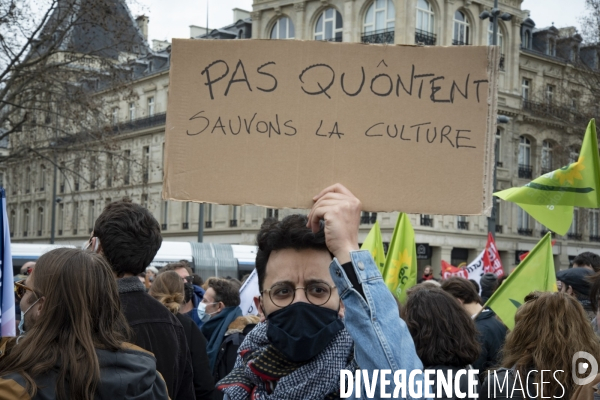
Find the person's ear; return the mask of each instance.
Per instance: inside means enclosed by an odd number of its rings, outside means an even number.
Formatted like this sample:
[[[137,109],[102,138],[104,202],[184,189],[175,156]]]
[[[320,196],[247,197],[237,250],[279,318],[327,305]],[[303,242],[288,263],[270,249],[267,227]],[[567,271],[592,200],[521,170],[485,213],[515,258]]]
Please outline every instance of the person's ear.
[[[256,308],[258,311],[260,319],[260,322],[264,322],[266,320],[264,311],[262,305],[262,297],[260,296],[255,296],[253,299],[254,304]]]
[[[36,313],[38,317],[41,314],[44,308],[44,305],[45,297],[41,297],[38,302],[37,305],[38,305]]]
[[[340,307],[338,312],[338,316],[343,319],[345,316],[345,306],[342,300],[340,298]]]

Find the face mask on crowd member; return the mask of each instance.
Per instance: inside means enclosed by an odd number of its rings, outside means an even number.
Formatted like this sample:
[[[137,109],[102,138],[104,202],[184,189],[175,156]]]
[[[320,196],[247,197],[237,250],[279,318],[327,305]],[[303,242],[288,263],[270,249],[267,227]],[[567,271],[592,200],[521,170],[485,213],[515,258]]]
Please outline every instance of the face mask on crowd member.
[[[210,318],[219,313],[226,307],[224,303],[215,301],[216,294],[213,288],[209,287],[206,291],[202,300],[198,307],[198,313],[199,317],[203,322],[207,322]]]
[[[20,301],[21,311],[21,319],[18,328],[21,336],[26,333],[26,326],[33,326],[38,317],[42,307],[40,303],[43,303],[43,298],[40,293],[36,292],[33,286],[33,271],[31,275],[23,281],[15,283],[17,297]],[[33,308],[39,304],[39,305],[34,311]],[[33,310],[33,312],[29,312]]]
[[[268,254],[263,253],[257,262],[261,295],[257,301],[257,306],[268,322],[267,336],[272,345],[292,362],[304,362],[313,358],[324,349],[344,326],[342,321],[343,311],[341,300],[328,270],[332,257],[325,244],[324,239],[320,247],[317,239],[317,244],[303,249],[285,248],[284,242],[281,249],[273,250]],[[289,223],[302,227],[305,223],[290,220]]]

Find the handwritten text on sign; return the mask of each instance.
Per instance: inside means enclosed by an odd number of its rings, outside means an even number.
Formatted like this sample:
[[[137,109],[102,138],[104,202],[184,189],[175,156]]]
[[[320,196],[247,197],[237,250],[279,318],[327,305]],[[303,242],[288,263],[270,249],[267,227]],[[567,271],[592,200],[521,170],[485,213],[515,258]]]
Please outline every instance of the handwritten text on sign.
[[[377,211],[397,210],[441,214],[481,214],[488,206],[492,116],[495,103],[495,49],[481,47],[427,48],[289,41],[219,41],[177,40],[173,46],[167,129],[167,162],[164,193],[166,198],[229,204],[256,204],[278,207],[306,208],[311,206],[310,198],[324,187],[336,182],[342,182],[361,199],[366,209]]]

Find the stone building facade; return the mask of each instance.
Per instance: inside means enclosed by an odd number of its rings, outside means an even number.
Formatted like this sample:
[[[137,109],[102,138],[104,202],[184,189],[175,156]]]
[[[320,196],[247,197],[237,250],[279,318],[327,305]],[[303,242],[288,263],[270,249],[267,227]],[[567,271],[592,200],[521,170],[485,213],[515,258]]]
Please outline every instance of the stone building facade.
[[[580,77],[585,68],[597,69],[599,65],[598,47],[584,45],[574,29],[538,28],[521,7],[521,0],[500,0],[500,9],[512,15],[512,20],[499,23],[499,43],[502,52],[499,82],[499,113],[510,118],[510,123],[500,125],[497,134],[497,190],[520,186],[543,173],[561,167],[577,156],[587,119],[598,111],[587,106],[588,92]],[[164,153],[164,128],[168,89],[169,48],[162,47],[138,59],[139,71],[135,76],[133,97],[115,98],[112,103],[113,125],[119,127],[118,146],[119,158],[104,154],[93,160],[68,161],[75,168],[82,168],[82,178],[58,173],[56,243],[81,244],[88,236],[94,220],[107,202],[126,195],[148,207],[162,225],[165,241],[197,241],[200,204],[168,202],[161,199]],[[493,0],[255,0],[251,17],[253,38],[325,40],[415,45],[488,45],[491,41],[490,20],[479,20],[478,15],[492,6]],[[14,164],[7,169],[8,210],[13,240],[25,242],[48,242],[51,228],[52,184],[51,166],[38,159],[27,163]],[[418,245],[420,269],[429,264],[439,273],[441,259],[456,264],[472,261],[485,246],[488,229],[487,217],[411,215]],[[206,242],[241,244],[254,244],[255,234],[266,216],[282,217],[296,210],[275,210],[254,206],[204,205],[203,235]],[[547,230],[513,204],[499,201],[496,217],[496,241],[505,268],[508,272],[516,265],[520,254],[531,249]],[[557,236],[554,251],[556,268],[566,268],[573,257],[583,251],[600,252],[599,211],[578,210],[572,229],[565,237]],[[380,221],[384,242],[390,241],[397,213],[363,213],[359,240],[364,239],[376,220]]]

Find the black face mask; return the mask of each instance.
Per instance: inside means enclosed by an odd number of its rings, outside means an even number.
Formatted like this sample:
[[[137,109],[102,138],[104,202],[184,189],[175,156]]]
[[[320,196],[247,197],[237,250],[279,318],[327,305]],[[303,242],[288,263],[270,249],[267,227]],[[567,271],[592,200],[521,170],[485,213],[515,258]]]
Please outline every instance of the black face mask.
[[[345,327],[337,311],[303,302],[298,302],[270,314],[267,319],[268,323],[267,336],[272,345],[286,356],[291,362],[305,362],[313,358],[326,348],[338,332]]]
[[[194,288],[192,284],[188,282],[185,282],[184,285],[184,303],[188,303],[192,298],[194,294]]]

